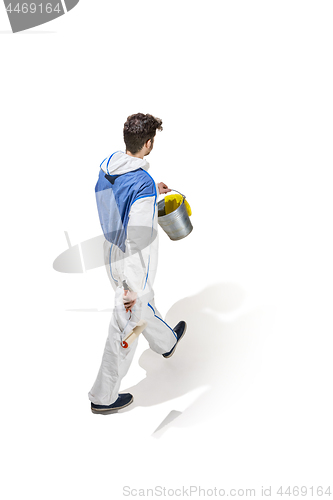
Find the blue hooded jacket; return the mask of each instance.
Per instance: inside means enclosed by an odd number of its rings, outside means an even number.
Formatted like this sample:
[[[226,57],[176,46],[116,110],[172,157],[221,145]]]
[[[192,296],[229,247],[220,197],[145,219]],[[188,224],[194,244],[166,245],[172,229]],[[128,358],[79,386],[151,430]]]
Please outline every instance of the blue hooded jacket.
[[[132,158],[120,152],[116,152],[107,159],[102,162],[97,183],[96,182],[95,191],[98,212],[102,229],[106,239],[117,246],[125,253],[126,247],[126,236],[130,210],[133,203],[141,198],[155,196],[155,202],[157,197],[155,182],[147,172],[142,168],[134,168],[139,164],[147,165],[146,161],[133,162]],[[102,168],[103,163],[105,163],[104,167],[106,172]],[[114,161],[110,163],[112,157],[114,157]],[[125,173],[116,174],[117,171]],[[130,163],[129,167],[125,163]]]

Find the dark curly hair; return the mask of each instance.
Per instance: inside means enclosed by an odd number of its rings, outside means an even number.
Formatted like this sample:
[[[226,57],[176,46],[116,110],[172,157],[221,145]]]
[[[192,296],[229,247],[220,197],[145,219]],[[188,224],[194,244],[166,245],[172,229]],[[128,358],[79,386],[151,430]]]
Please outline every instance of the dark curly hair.
[[[162,120],[149,114],[136,113],[128,117],[124,125],[123,133],[126,150],[134,154],[140,151],[144,145],[149,139],[153,139],[155,137],[157,129],[161,131],[163,130],[162,124]]]

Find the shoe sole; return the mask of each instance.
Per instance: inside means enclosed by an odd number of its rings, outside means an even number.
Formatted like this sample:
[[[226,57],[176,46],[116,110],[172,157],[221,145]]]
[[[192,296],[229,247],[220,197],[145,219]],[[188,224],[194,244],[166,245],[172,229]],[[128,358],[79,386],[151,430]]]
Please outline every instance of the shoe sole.
[[[184,336],[186,332],[187,328],[187,324],[185,324],[185,327],[183,332],[181,336],[178,340],[176,344],[170,354],[166,356],[164,355],[162,356],[165,358],[170,358],[174,353],[180,341]]]
[[[103,414],[105,415],[114,413],[121,409],[122,409],[128,406],[133,402],[134,398],[132,396],[132,398],[129,402],[122,406],[116,408],[110,409],[103,409],[91,408],[92,413],[97,414]]]

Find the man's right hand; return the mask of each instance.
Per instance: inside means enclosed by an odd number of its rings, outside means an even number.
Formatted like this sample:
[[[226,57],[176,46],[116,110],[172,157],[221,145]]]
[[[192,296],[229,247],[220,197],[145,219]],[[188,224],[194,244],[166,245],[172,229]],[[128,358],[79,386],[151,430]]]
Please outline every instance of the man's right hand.
[[[130,290],[125,290],[123,296],[123,301],[126,312],[131,311],[132,313],[132,308],[133,308],[136,302],[137,298],[137,293]]]

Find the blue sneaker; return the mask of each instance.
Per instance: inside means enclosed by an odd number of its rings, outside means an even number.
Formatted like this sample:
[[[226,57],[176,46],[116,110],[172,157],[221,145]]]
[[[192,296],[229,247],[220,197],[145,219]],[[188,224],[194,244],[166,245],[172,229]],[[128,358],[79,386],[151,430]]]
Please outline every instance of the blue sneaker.
[[[185,334],[187,327],[186,322],[184,321],[180,321],[173,329],[177,336],[177,341],[173,348],[167,353],[163,354],[164,359],[165,358],[168,358],[172,356],[174,353],[179,342]]]
[[[133,396],[129,393],[125,393],[127,394],[120,394],[117,400],[112,404],[107,406],[101,405],[97,405],[93,403],[91,403],[91,411],[96,414],[107,414],[115,412],[129,405],[133,402]]]

